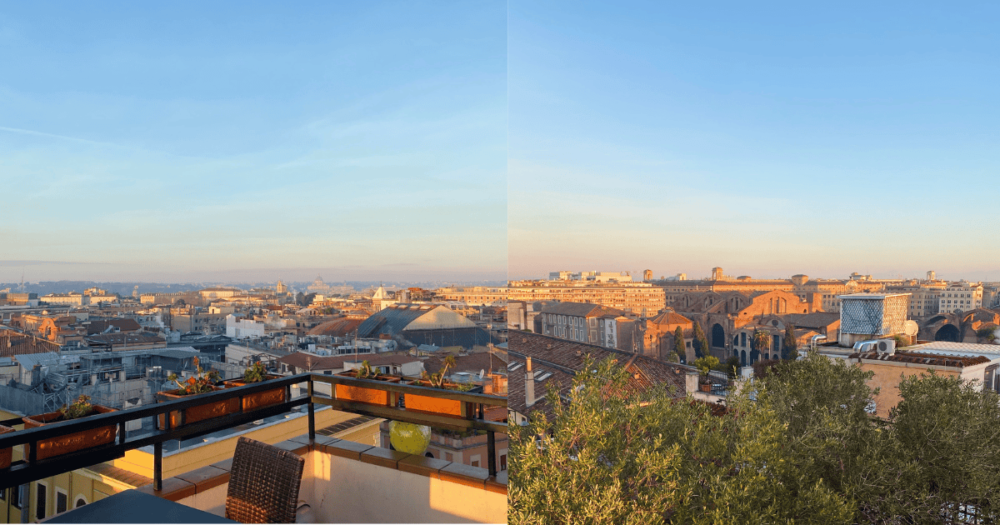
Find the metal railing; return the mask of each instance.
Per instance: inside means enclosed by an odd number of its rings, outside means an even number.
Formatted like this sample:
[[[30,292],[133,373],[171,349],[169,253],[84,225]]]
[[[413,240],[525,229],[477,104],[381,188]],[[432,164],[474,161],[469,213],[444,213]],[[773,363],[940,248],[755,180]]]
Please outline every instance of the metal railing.
[[[489,456],[488,469],[491,476],[496,476],[495,432],[507,433],[506,423],[488,421],[483,418],[486,406],[507,406],[506,398],[348,377],[306,373],[233,388],[227,388],[186,398],[60,422],[0,435],[0,450],[26,444],[30,445],[28,457],[13,462],[9,469],[0,470],[0,490],[124,457],[126,451],[152,445],[154,458],[153,477],[154,489],[162,489],[163,442],[192,438],[288,412],[302,405],[307,405],[309,441],[315,441],[315,406],[322,405],[347,412],[453,430],[477,429],[487,431]],[[411,394],[463,402],[471,408],[466,417],[460,417],[419,412],[399,407],[400,403],[393,407],[375,406],[336,398],[336,388],[332,387],[334,398],[315,395],[314,382],[347,385],[390,392],[390,399],[399,399],[395,394]],[[242,409],[244,397],[282,387],[286,389],[285,402],[246,412],[240,412],[171,428],[169,413],[238,398]],[[40,441],[109,426],[117,426],[117,436],[113,443],[44,459],[37,459],[38,445]],[[164,428],[145,435],[127,437],[126,423],[148,417],[158,418],[162,414]],[[307,382],[309,394],[292,399],[291,386]],[[23,424],[21,417],[0,421],[0,425],[11,427]]]

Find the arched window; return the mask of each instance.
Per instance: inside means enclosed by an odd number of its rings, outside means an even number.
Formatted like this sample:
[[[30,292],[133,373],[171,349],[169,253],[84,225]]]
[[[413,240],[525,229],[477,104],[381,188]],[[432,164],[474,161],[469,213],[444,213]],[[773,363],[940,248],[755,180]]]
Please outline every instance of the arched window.
[[[86,498],[82,495],[78,495],[76,499],[75,506],[74,508],[78,508],[83,506],[87,504],[87,502]]]

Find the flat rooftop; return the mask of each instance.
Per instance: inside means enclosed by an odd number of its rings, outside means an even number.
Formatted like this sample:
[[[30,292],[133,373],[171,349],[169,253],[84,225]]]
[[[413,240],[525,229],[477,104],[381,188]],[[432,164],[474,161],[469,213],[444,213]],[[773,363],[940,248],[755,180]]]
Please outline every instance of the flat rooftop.
[[[841,299],[884,299],[892,297],[907,296],[913,295],[909,293],[883,294],[857,293],[853,294],[841,295],[836,296]]]

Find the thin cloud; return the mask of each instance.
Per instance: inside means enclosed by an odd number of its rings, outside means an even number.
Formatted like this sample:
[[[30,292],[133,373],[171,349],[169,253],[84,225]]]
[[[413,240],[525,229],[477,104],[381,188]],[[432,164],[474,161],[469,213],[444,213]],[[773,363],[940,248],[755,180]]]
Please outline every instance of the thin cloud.
[[[0,131],[4,131],[33,136],[52,138],[79,143],[120,148],[124,148],[126,147],[116,144],[97,141],[75,137],[48,133],[24,129],[0,126]]]
[[[62,261],[51,261],[29,260],[0,260],[0,267],[7,266],[27,266],[50,265],[84,265],[105,264],[107,263],[90,263],[84,262]]]

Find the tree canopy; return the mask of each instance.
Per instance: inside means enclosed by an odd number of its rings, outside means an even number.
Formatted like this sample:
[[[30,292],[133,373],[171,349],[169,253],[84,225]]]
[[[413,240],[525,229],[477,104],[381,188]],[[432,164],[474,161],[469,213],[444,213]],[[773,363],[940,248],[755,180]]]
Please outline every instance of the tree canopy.
[[[519,524],[658,523],[682,524],[737,523],[940,523],[959,518],[959,510],[978,513],[985,523],[1000,518],[993,504],[1000,496],[1000,397],[955,378],[931,374],[906,378],[899,386],[901,400],[886,421],[874,418],[869,412],[874,392],[867,384],[873,373],[811,353],[801,360],[776,362],[765,377],[748,384],[727,398],[725,408],[673,395],[662,389],[633,394],[623,387],[627,373],[611,362],[587,363],[566,400],[549,391],[548,400],[554,411],[551,420],[534,413],[529,425],[511,428],[510,522]]]
[[[674,351],[678,356],[679,359],[682,363],[686,362],[686,355],[685,340],[682,327],[678,326],[675,331],[674,336]]]
[[[693,340],[692,344],[694,349],[696,358],[700,358],[708,354],[709,349],[707,337],[701,327],[700,323],[695,322],[693,332]]]
[[[794,331],[794,326],[790,323],[786,324],[785,332],[783,337],[781,355],[782,359],[798,359],[798,343]]]

